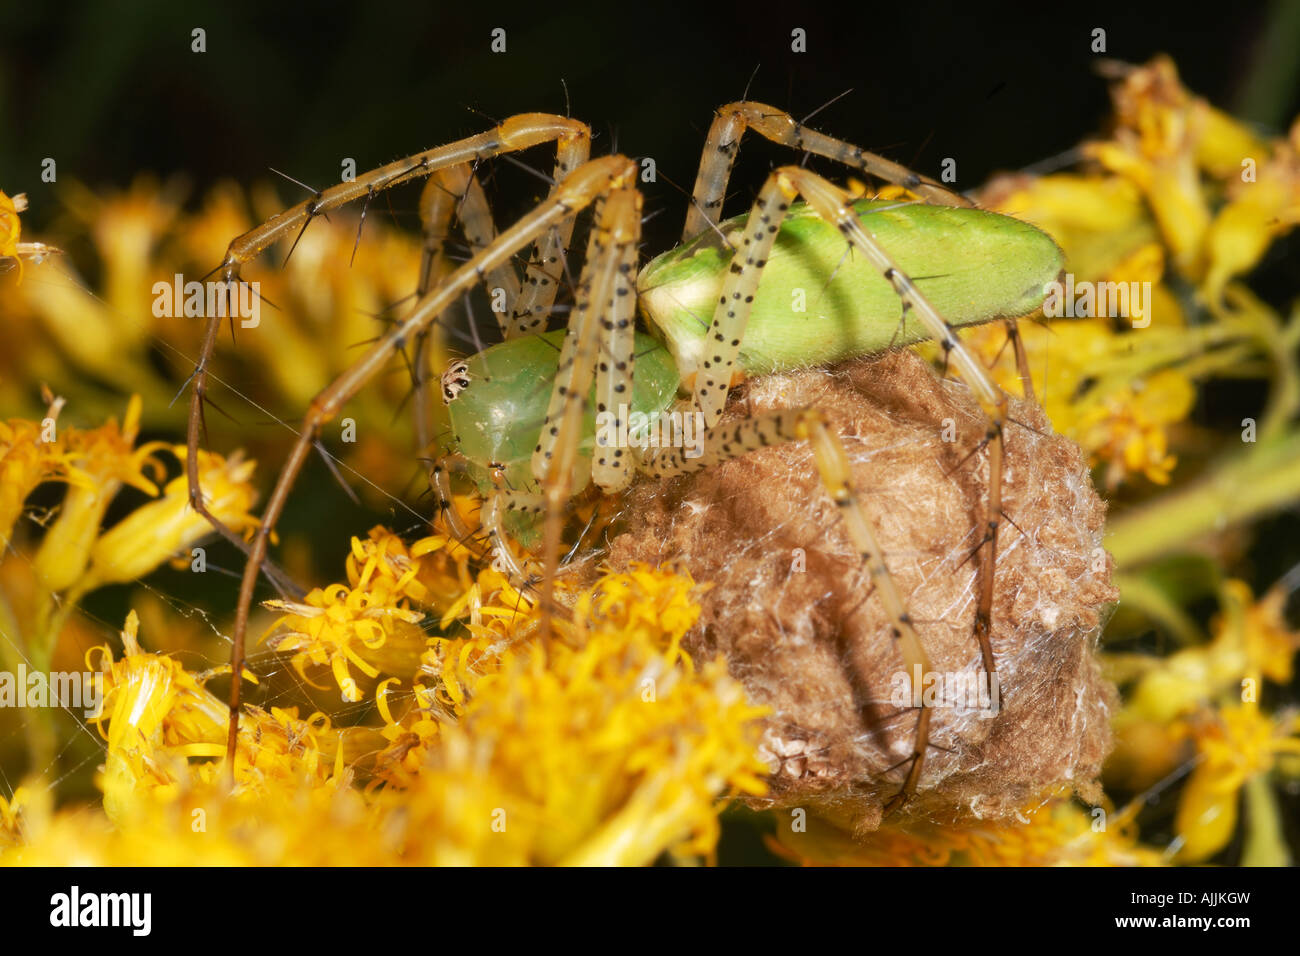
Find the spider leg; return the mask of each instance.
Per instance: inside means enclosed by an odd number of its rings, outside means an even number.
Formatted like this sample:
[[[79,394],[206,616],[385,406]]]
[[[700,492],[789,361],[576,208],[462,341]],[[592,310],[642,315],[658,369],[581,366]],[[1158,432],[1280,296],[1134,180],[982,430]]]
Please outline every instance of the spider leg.
[[[291,489],[321,430],[368,381],[377,375],[413,336],[433,322],[450,304],[482,281],[488,270],[509,262],[518,251],[610,191],[619,191],[635,180],[636,164],[623,156],[610,156],[585,163],[562,180],[547,199],[496,238],[492,245],[474,255],[417,303],[410,315],[392,327],[351,366],[313,399],[253,536],[251,552],[242,576],[232,639],[232,671],[236,676],[242,672],[247,623],[261,564],[266,555],[268,539],[287,502]],[[227,756],[232,775],[237,737],[241,681],[232,681]]]
[[[756,102],[744,101],[725,105],[716,112],[707,137],[682,238],[690,239],[719,222],[728,182],[744,132],[750,128],[773,142],[832,159],[868,175],[909,189],[932,203],[957,206],[973,206],[971,202],[935,180],[921,176],[901,165],[849,143],[806,128],[782,109]]]
[[[488,247],[496,237],[497,231],[488,202],[478,178],[468,165],[458,165],[434,172],[423,190],[419,207],[425,237],[417,299],[426,294],[435,283],[455,269],[447,253],[447,244],[453,219],[459,219],[471,254]],[[530,283],[525,290],[510,262],[486,271],[484,281],[494,300],[493,312],[504,340],[526,335],[544,325],[558,289],[557,277],[545,272],[545,264],[566,253],[575,219],[571,216],[559,227],[548,231],[535,245],[530,264]],[[437,325],[422,330],[415,338],[413,366],[415,373],[415,427],[419,453],[427,456],[433,444],[428,396],[430,337],[440,331]],[[569,147],[561,143],[556,165],[557,180],[585,160],[589,141],[582,138]],[[499,294],[501,308],[495,305]]]
[[[217,318],[210,322],[206,330],[202,356],[192,378],[194,390],[189,411],[189,431],[191,438],[187,445],[186,466],[190,507],[207,521],[209,525],[225,539],[239,548],[246,557],[251,554],[251,546],[246,540],[209,511],[201,488],[197,437],[203,428],[202,410],[206,394],[206,368],[220,329],[220,320]],[[282,596],[300,597],[305,593],[287,574],[268,558],[264,558],[260,567]]]
[[[1030,366],[1023,338],[1020,333],[1017,319],[1007,319],[1005,324],[1008,341],[1012,344],[1018,375],[1021,381],[1023,397],[1030,402],[1036,401],[1034,388]]]
[[[446,274],[452,267],[446,256],[445,245],[453,219],[460,221],[471,254],[487,247],[495,239],[497,232],[481,183],[470,167],[462,165],[442,170],[431,176],[421,196],[420,209],[425,235],[425,261],[430,263],[430,268]],[[520,280],[509,263],[486,273],[485,284],[490,293],[500,288],[506,300],[504,312],[493,312],[503,337],[509,338],[520,333],[509,321],[520,292]],[[427,292],[433,283],[422,273],[420,294]]]
[[[600,411],[608,404],[631,403],[632,390],[635,301],[635,264],[640,232],[641,194],[628,183],[609,192],[600,205],[591,235],[575,304],[560,353],[558,369],[543,427],[532,457],[532,473],[540,481],[546,507],[543,535],[544,577],[542,595],[543,634],[548,634],[553,594],[553,578],[558,569],[563,510],[571,494],[590,388],[595,377]],[[593,465],[593,474],[604,491],[625,487],[632,477],[622,449],[613,449]],[[599,354],[602,336],[607,343],[607,355]]]
[[[464,202],[473,173],[464,165],[437,171],[431,175],[420,197],[419,212],[424,236],[420,270],[416,293],[417,302],[454,270],[454,264],[447,254],[446,247],[457,204]],[[441,458],[432,456],[434,425],[431,414],[432,406],[429,395],[429,383],[434,377],[430,367],[432,356],[431,342],[440,326],[435,323],[432,327],[420,330],[415,336],[412,352],[413,417],[417,454],[426,460],[427,478],[438,499],[438,516],[451,507],[451,490]],[[467,540],[453,512],[449,524],[454,537],[461,541]]]
[[[435,496],[435,520],[445,521],[446,529],[450,537],[479,557],[483,557],[482,551],[476,547],[473,531],[462,520],[454,505],[450,472],[463,466],[464,460],[459,454],[446,454],[438,457],[430,467],[430,484]]]
[[[989,423],[984,438],[989,448],[989,484],[984,534],[979,544],[983,549],[973,634],[980,648],[985,671],[992,677],[996,671],[991,639],[991,617],[998,531],[1002,515],[1002,492],[1005,426],[1008,414],[1008,399],[973,353],[962,344],[955,331],[897,264],[853,210],[846,193],[818,175],[796,167],[787,167],[772,174],[777,178],[784,176],[820,216],[837,227],[854,249],[862,253],[893,286],[902,303],[904,312],[914,310],[973,393]]]
[[[420,198],[419,209],[424,235],[420,273],[416,293],[417,302],[454,271],[456,265],[446,251],[453,219],[459,218],[472,254],[487,247],[496,238],[496,230],[481,185],[469,166],[463,164],[436,171],[431,174]],[[417,452],[426,462],[428,479],[441,501],[450,502],[450,484],[440,490],[435,483],[440,459],[433,453],[434,427],[431,412],[434,406],[429,397],[429,383],[437,377],[430,370],[431,353],[441,356],[444,343],[440,324],[434,324],[418,331],[414,339],[412,365],[414,399],[413,410]],[[507,298],[507,312],[512,311],[519,292],[519,279],[510,265],[506,264],[486,271],[485,281],[489,289],[501,289]],[[512,330],[505,314],[495,312],[502,335],[509,338]],[[448,517],[458,541],[468,540],[456,528],[458,517],[451,512]]]
[[[527,559],[521,562],[511,549],[504,525],[504,517],[507,511],[535,515],[542,514],[546,508],[546,499],[542,494],[513,491],[497,488],[489,492],[483,508],[482,524],[488,536],[495,569],[508,576],[512,584],[523,594],[534,590],[539,575],[529,568]]]

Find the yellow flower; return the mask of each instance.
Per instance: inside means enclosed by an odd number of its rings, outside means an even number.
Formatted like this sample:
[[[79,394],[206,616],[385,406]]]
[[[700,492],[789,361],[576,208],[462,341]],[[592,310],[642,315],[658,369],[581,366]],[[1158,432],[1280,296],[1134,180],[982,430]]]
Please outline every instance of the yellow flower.
[[[1177,459],[1169,451],[1169,432],[1190,415],[1196,395],[1189,371],[1180,366],[1149,371],[1198,351],[1205,340],[1176,327],[1116,333],[1106,319],[1082,319],[1056,322],[1047,327],[1022,321],[1020,330],[1035,383],[1036,395],[1055,428],[1082,448],[1093,467],[1105,467],[1105,485],[1112,490],[1136,475],[1158,484],[1167,484]],[[973,330],[964,340],[991,364],[996,382],[1011,393],[1021,392],[1018,373],[1002,328],[993,324]]]
[[[386,528],[372,527],[367,539],[353,538],[346,564],[347,583],[312,590],[301,602],[267,601],[264,606],[284,613],[268,631],[268,645],[275,651],[292,653],[294,666],[309,684],[308,666],[329,666],[345,701],[354,702],[364,696],[350,669],[354,667],[371,679],[385,673],[409,679],[418,671],[435,678],[434,696],[453,712],[465,695],[463,685],[472,678],[471,671],[492,645],[509,646],[511,625],[532,610],[532,603],[512,587],[504,574],[485,568],[472,580],[468,570],[469,552],[443,535],[432,535],[408,545]],[[440,625],[445,630],[464,617],[472,636],[468,639],[438,636],[428,639],[419,626],[427,616],[415,607],[445,608]]]
[[[504,655],[512,645],[512,641],[491,628],[471,624],[472,637],[465,638],[430,638],[428,648],[422,656],[420,672],[434,681],[433,695],[440,708],[450,715],[459,715],[470,697],[474,686],[481,677],[498,672]]]
[[[393,717],[389,702],[389,686],[400,682],[398,678],[388,678],[377,687],[375,696],[378,710],[385,724],[382,734],[389,743],[376,759],[376,777],[398,787],[408,786],[428,759],[430,748],[437,743],[440,725],[437,716],[441,709],[432,691],[420,684],[415,684],[410,708],[400,720]]]
[[[423,613],[405,608],[403,597],[391,604],[392,595],[339,584],[311,590],[300,602],[273,600],[264,602],[265,607],[285,612],[272,626],[265,641],[273,651],[293,654],[292,663],[304,681],[319,688],[306,673],[308,665],[329,666],[344,701],[357,702],[363,695],[348,665],[354,666],[369,678],[378,676],[379,670],[359,655],[359,649],[376,650],[384,646],[392,634],[401,630],[403,625],[413,628],[424,619]]]
[[[349,667],[355,667],[368,677],[377,677],[381,671],[409,676],[418,666],[417,656],[425,645],[425,635],[417,626],[426,616],[411,607],[455,591],[459,583],[455,576],[447,580],[448,567],[441,559],[447,540],[439,536],[425,538],[408,547],[395,533],[376,525],[365,540],[354,537],[346,563],[347,583],[312,590],[301,602],[267,601],[265,607],[286,612],[268,629],[268,646],[278,652],[292,652],[293,664],[304,680],[314,686],[307,674],[308,665],[329,666],[345,701],[356,702],[363,696]]]
[[[0,257],[15,259],[18,263],[20,282],[22,275],[22,263],[19,254],[19,240],[21,232],[21,225],[19,213],[26,209],[26,195],[21,193],[11,198],[0,190]]]
[[[476,681],[458,719],[450,720],[425,687],[417,685],[406,714],[394,716],[389,681],[376,694],[389,748],[378,756],[376,782],[359,788],[343,761],[343,741],[319,714],[304,722],[291,711],[246,709],[239,740],[236,786],[231,792],[219,783],[226,708],[170,658],[141,651],[132,616],[123,635],[126,654],[117,662],[103,651],[106,694],[99,722],[107,725],[108,754],[100,781],[113,829],[97,813],[73,810],[42,814],[18,834],[4,862],[43,863],[374,864],[650,864],[666,852],[708,856],[716,845],[718,801],[734,791],[761,795],[763,766],[757,754],[759,708],[751,705],[720,659],[693,670],[676,646],[695,614],[689,578],[639,567],[623,576],[608,576],[579,598],[594,620],[548,646],[522,645],[502,657],[499,670]],[[529,633],[537,625],[534,612],[516,628]],[[666,626],[656,625],[656,609],[665,613]]]
[[[1192,863],[1204,861],[1226,846],[1237,827],[1237,809],[1240,790],[1251,778],[1271,770],[1278,754],[1300,754],[1300,723],[1293,713],[1273,718],[1261,712],[1256,702],[1225,707],[1212,714],[1204,714],[1192,722],[1192,732],[1201,761],[1193,771],[1181,793],[1174,826],[1183,841],[1179,854],[1180,861]]]
[[[173,658],[144,651],[138,641],[138,617],[131,611],[122,634],[124,657],[115,661],[106,646],[87,653],[87,665],[103,680],[103,697],[98,712],[92,716],[107,744],[106,761],[100,779],[106,813],[116,821],[133,815],[142,801],[147,805],[170,802],[196,787],[219,784],[219,764],[207,761],[225,756],[229,712],[226,703],[205,689],[205,680],[230,670],[225,667],[194,675]],[[298,719],[295,708],[266,710],[250,705],[243,712],[236,754],[236,795],[260,798],[277,789],[324,784],[326,777],[317,737],[331,733],[328,719],[318,713],[305,721]]]
[[[1214,622],[1214,639],[1204,646],[1187,648],[1160,659],[1152,659],[1150,669],[1138,682],[1124,711],[1165,725],[1209,705],[1216,697],[1240,692],[1242,680],[1259,672],[1280,684],[1290,683],[1293,659],[1300,642],[1300,634],[1287,627],[1283,612],[1287,594],[1278,588],[1256,603],[1249,587],[1244,581],[1226,581],[1223,594],[1224,612]]]
[[[151,287],[160,279],[171,279],[157,260],[158,247],[177,221],[183,191],[174,185],[163,189],[153,176],[143,175],[136,178],[129,189],[103,197],[75,183],[67,187],[69,210],[88,227],[103,265],[105,299],[111,311],[119,316],[145,314],[152,301]],[[148,326],[141,324],[133,331],[136,336],[147,335]]]
[[[1149,65],[1131,70],[1112,89],[1117,125],[1111,140],[1086,145],[1085,152],[1109,170],[1133,182],[1145,194],[1175,262],[1183,273],[1198,276],[1201,264],[1202,240],[1211,220],[1208,202],[1201,185],[1198,160],[1199,144],[1205,130],[1202,102],[1191,97],[1179,82],[1174,64],[1166,57],[1157,57]]]
[[[1160,852],[1138,845],[1131,812],[1107,814],[1101,808],[1085,809],[1066,796],[1053,796],[1027,805],[1016,820],[949,825],[927,824],[890,825],[858,839],[816,816],[808,818],[806,832],[796,833],[782,826],[769,844],[776,853],[806,865],[881,866],[1159,866],[1163,861]]]
[[[368,540],[352,537],[351,550],[346,561],[346,575],[351,587],[383,593],[385,597],[393,601],[402,600],[425,604],[430,599],[430,589],[422,578],[423,563],[418,559],[436,550],[444,539],[434,536],[415,542],[409,549],[400,537],[382,526],[375,526],[369,533]]]
[[[1140,474],[1156,484],[1166,484],[1177,459],[1167,451],[1166,427],[1184,419],[1194,405],[1195,391],[1185,375],[1175,370],[1165,370],[1154,374],[1137,388],[1125,387],[1109,393],[1101,401],[1084,406],[1075,429],[1081,444],[1095,461],[1099,459],[1109,463],[1106,479],[1107,488],[1115,489],[1123,480],[1126,472]]]
[[[692,596],[698,588],[686,572],[672,573],[635,562],[627,573],[606,575],[595,588],[581,596],[575,608],[575,618],[582,626],[607,634],[617,633],[643,640],[661,634],[669,640],[664,654],[671,662],[679,658],[690,668],[690,658],[680,650],[680,641],[698,619],[701,609]]]
[[[68,458],[76,462],[79,480],[70,485],[57,519],[44,534],[41,546],[34,560],[35,568],[47,590],[58,591],[71,586],[83,573],[106,510],[124,483],[153,496],[158,495],[158,487],[143,474],[147,467],[160,477],[164,470],[153,452],[168,445],[162,442],[150,442],[138,448],[134,447],[139,430],[141,403],[138,394],[130,400],[123,424],[119,427],[115,419],[92,431],[68,429],[63,437]]]
[[[77,585],[81,594],[107,584],[133,581],[148,574],[165,561],[184,551],[214,532],[207,520],[190,507],[187,477],[183,474],[167,484],[160,499],[143,505],[100,536],[92,550],[89,570]],[[250,480],[255,464],[237,452],[229,458],[199,450],[199,482],[205,505],[213,515],[237,532],[255,528],[257,520],[250,511],[257,497]],[[183,462],[185,446],[175,446],[174,452]]]
[[[1159,239],[1159,234],[1140,190],[1132,183],[1118,177],[1059,173],[1036,178],[1024,175],[1007,175],[994,180],[980,192],[980,203],[991,210],[1033,223],[1053,237],[1066,253],[1069,270],[1079,279],[1105,279],[1117,265],[1135,251]]]
[[[143,652],[138,642],[138,617],[130,611],[122,634],[124,657],[115,662],[106,646],[87,653],[87,666],[101,675],[104,695],[98,711],[93,717],[107,742],[107,758],[101,781],[106,812],[113,817],[138,796],[138,790],[174,792],[188,771],[187,756],[214,757],[224,753],[223,738],[229,709],[172,658]],[[99,667],[93,658],[97,650],[100,654]]]
[[[44,420],[37,422],[24,419],[0,420],[0,549],[7,549],[14,525],[21,514],[26,498],[41,483],[51,480],[75,480],[71,459],[57,430],[57,418],[63,404],[63,399],[53,399]]]
[[[18,263],[18,280],[20,284],[23,276],[23,258],[32,258],[38,261],[47,255],[59,252],[60,250],[41,243],[27,243],[19,242],[21,231],[20,213],[27,208],[26,194],[17,194],[11,197],[0,191],[0,258],[12,258]]]
[[[1239,699],[1244,690],[1259,695],[1259,676],[1284,686],[1292,680],[1294,655],[1300,647],[1300,634],[1289,627],[1283,614],[1288,592],[1280,586],[1256,601],[1247,583],[1231,579],[1223,584],[1222,611],[1213,624],[1214,639],[1200,646],[1188,647],[1162,658],[1111,654],[1105,659],[1118,680],[1137,678],[1124,706],[1113,720],[1117,746],[1107,766],[1107,778],[1139,791],[1172,771],[1184,757],[1191,735],[1186,718],[1212,708],[1217,701]]]
[[[686,625],[698,614],[689,577],[640,567],[626,575],[608,575],[580,597],[577,606],[594,610],[592,620],[569,640],[553,639],[548,650],[530,644],[505,657],[498,672],[479,678],[458,722],[447,725],[409,791],[413,816],[428,812],[441,822],[420,850],[427,862],[646,864],[668,849],[693,854],[709,853],[718,835],[715,800],[729,789],[761,795],[763,766],[757,755],[757,718],[763,711],[751,705],[720,659],[694,671],[677,646]]]
[[[6,849],[23,843],[22,816],[26,794],[24,788],[20,787],[14,790],[12,798],[8,800],[0,793],[0,854]]]
[[[1221,300],[1224,287],[1231,278],[1253,270],[1274,241],[1300,224],[1300,120],[1292,128],[1289,141],[1280,142],[1271,154],[1257,152],[1240,154],[1258,165],[1250,179],[1237,176],[1229,182],[1228,192],[1230,199],[1213,220],[1206,238],[1207,269],[1203,287],[1206,300],[1215,304]]]
[[[1256,137],[1243,125],[1183,89],[1172,61],[1162,55],[1143,67],[1133,69],[1112,89],[1118,125],[1110,141],[1088,144],[1085,151],[1105,167],[1136,185],[1145,194],[1175,263],[1183,274],[1199,282],[1210,303],[1218,303],[1227,280],[1254,267],[1275,238],[1300,223],[1300,168],[1294,147],[1282,141],[1274,147]],[[1231,199],[1217,214],[1210,213],[1223,190]],[[1292,141],[1300,134],[1293,128]]]

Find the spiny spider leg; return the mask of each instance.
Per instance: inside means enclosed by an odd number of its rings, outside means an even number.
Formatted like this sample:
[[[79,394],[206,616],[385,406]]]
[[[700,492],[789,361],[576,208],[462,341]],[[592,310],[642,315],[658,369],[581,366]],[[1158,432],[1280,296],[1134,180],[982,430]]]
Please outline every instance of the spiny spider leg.
[[[635,179],[636,165],[624,156],[610,156],[587,162],[558,183],[549,197],[498,237],[492,245],[472,257],[416,304],[411,314],[387,332],[333,382],[313,399],[292,449],[280,473],[254,535],[251,553],[242,577],[233,634],[232,671],[236,676],[242,672],[247,623],[262,560],[266,554],[268,539],[285,506],[293,484],[324,424],[332,419],[344,405],[398,353],[406,342],[436,319],[452,302],[481,282],[488,270],[505,264],[525,246],[558,227],[603,194],[624,189]],[[232,776],[237,738],[241,682],[232,680],[227,754]],[[460,155],[464,146],[448,147],[449,155]]]
[[[418,207],[423,231],[422,257],[415,298],[417,303],[454,270],[455,265],[447,253],[447,243],[457,206],[463,202],[473,176],[469,166],[461,165],[434,172],[422,192]],[[430,341],[441,325],[436,323],[415,335],[412,354],[413,382],[413,417],[418,457],[425,461],[428,480],[438,499],[437,515],[441,516],[443,505],[451,506],[450,486],[443,477],[444,488],[436,479],[441,476],[441,459],[432,456],[433,436],[432,406],[428,386],[434,376],[430,368]],[[453,535],[459,540],[465,540],[460,530],[452,526]]]
[[[497,237],[488,202],[470,166],[462,164],[433,172],[422,193],[418,207],[424,235],[420,274],[415,297],[417,302],[455,270],[456,264],[446,251],[453,221],[459,217],[472,255],[487,246]],[[428,383],[434,378],[429,367],[431,337],[439,333],[441,326],[435,323],[416,334],[413,350],[414,421],[418,456],[427,462],[429,482],[434,485],[436,458],[430,455],[434,441]],[[513,313],[520,289],[520,282],[510,263],[485,271],[485,280],[490,290],[501,289],[507,298],[503,312],[494,311],[503,337],[510,338],[520,330],[507,319]],[[440,498],[450,502],[449,486],[445,495],[435,486]],[[467,539],[452,527],[459,541]],[[454,525],[460,523],[453,513],[451,519]]]
[[[468,166],[460,165],[439,171],[431,176],[421,196],[420,212],[425,238],[424,262],[429,266],[422,269],[418,296],[432,289],[432,277],[429,272],[448,273],[455,267],[445,251],[452,221],[459,220],[471,254],[487,247],[497,235],[488,202],[478,178]],[[501,288],[506,299],[505,310],[493,312],[502,336],[508,339],[526,332],[512,318],[520,292],[520,280],[510,263],[487,272],[484,281],[489,293]]]
[[[450,537],[469,550],[477,557],[482,558],[485,554],[476,547],[472,529],[465,525],[455,508],[450,475],[453,470],[460,470],[464,465],[464,458],[457,454],[444,454],[435,459],[430,471],[430,482],[435,498],[435,516],[445,522]]]
[[[1018,374],[1022,387],[1023,396],[1026,401],[1036,402],[1031,370],[1023,338],[1020,333],[1017,319],[1007,319],[1006,326],[1008,340],[1012,345]]]
[[[504,525],[504,516],[507,511],[535,515],[543,514],[546,508],[546,499],[542,494],[522,492],[497,488],[490,491],[483,506],[482,525],[488,536],[495,569],[508,576],[512,585],[523,593],[532,590],[539,575],[525,567],[530,563],[525,558],[522,564],[510,547]]]
[[[247,558],[252,548],[246,540],[209,511],[200,488],[200,472],[198,460],[198,442],[192,439],[187,445],[187,459],[188,489],[190,506],[220,535],[238,548]],[[220,330],[220,319],[216,318],[206,327],[201,359],[192,377],[194,391],[191,399],[190,420],[191,437],[196,437],[196,414],[198,431],[203,427],[202,409],[206,394],[206,365],[215,345],[215,339]],[[301,598],[305,593],[287,574],[268,558],[264,558],[261,569],[283,597]],[[228,302],[229,314],[235,315],[233,302]],[[227,294],[232,294],[232,288],[227,286]]]
[[[728,182],[745,129],[751,129],[773,142],[832,159],[872,177],[903,187],[936,204],[968,207],[974,204],[937,181],[918,174],[897,163],[839,139],[806,128],[783,110],[762,103],[743,101],[725,105],[718,109],[707,137],[682,238],[684,242],[719,223]]]
[[[555,575],[558,569],[564,509],[569,497],[582,434],[582,424],[594,375],[600,411],[609,402],[630,404],[633,360],[633,325],[635,314],[635,265],[640,232],[642,197],[637,190],[629,185],[613,189],[599,205],[577,291],[577,301],[569,320],[547,413],[532,459],[532,472],[540,480],[546,507],[543,536],[542,634],[549,635]],[[631,473],[621,461],[624,449],[613,449],[592,471],[603,491],[619,490],[630,481]],[[602,339],[607,343],[608,354],[599,356]]]
[[[847,142],[809,129],[779,108],[752,101],[742,101],[725,105],[717,110],[707,137],[682,239],[687,240],[719,223],[728,183],[745,129],[751,129],[770,140],[799,150],[823,156],[867,174],[913,191],[932,203],[974,208],[974,203],[937,181],[920,175],[899,164]],[[1007,321],[1008,338],[1014,343],[1017,367],[1026,399],[1033,401],[1033,386],[1024,346],[1014,318]]]

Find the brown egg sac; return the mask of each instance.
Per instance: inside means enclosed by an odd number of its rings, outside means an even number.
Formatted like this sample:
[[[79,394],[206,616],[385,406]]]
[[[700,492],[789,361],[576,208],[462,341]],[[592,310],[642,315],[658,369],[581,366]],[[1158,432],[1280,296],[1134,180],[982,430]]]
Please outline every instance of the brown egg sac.
[[[918,719],[905,682],[899,698],[903,661],[891,638],[890,622],[803,442],[758,449],[737,460],[668,482],[644,481],[630,490],[624,512],[629,530],[614,539],[604,560],[617,571],[634,562],[678,562],[709,587],[701,596],[703,614],[684,645],[698,660],[723,655],[754,701],[770,708],[762,746],[772,768],[767,806],[809,808],[859,833],[879,826],[884,806],[900,788]],[[1008,817],[1053,786],[1072,785],[1086,798],[1098,798],[1095,781],[1111,741],[1107,720],[1116,692],[1101,676],[1093,655],[1108,606],[1119,598],[1110,581],[1111,560],[1100,546],[1105,512],[1078,447],[1056,434],[1038,405],[1014,401],[1006,434],[1007,460],[992,617],[1000,708],[955,707],[959,694],[935,709],[919,790],[897,815],[951,821]],[[987,451],[970,454],[986,432],[986,420],[965,385],[940,379],[918,356],[904,351],[819,369],[755,378],[729,406],[723,424],[770,409],[809,406],[821,409],[849,452],[855,490],[936,671],[951,691],[957,678],[983,674],[973,627],[979,559],[970,557],[983,529],[989,468]]]

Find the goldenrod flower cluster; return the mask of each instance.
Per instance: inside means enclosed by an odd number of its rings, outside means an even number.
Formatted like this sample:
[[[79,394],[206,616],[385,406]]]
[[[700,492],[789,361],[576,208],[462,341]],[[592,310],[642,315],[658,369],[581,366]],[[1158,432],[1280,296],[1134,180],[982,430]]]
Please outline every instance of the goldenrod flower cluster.
[[[719,798],[733,792],[763,793],[754,708],[719,660],[698,668],[680,652],[679,641],[698,613],[688,577],[643,567],[625,575],[608,575],[579,598],[592,612],[583,626],[545,646],[529,640],[503,656],[495,670],[459,687],[464,703],[453,720],[423,691],[401,701],[407,713],[394,721],[390,693],[380,697],[392,733],[374,733],[422,759],[406,762],[399,782],[390,771],[395,758],[391,749],[375,760],[344,758],[350,735],[319,714],[302,721],[293,709],[246,708],[230,790],[222,773],[226,707],[174,659],[141,650],[134,615],[128,618],[120,660],[104,648],[95,655],[108,688],[96,723],[106,739],[106,760],[100,774],[104,818],[84,810],[57,813],[29,802],[27,789],[0,809],[5,861],[23,863],[182,863],[646,864],[665,853],[707,857],[717,842]],[[431,724],[416,748],[399,739]],[[524,616],[516,628],[536,623]]]
[[[773,850],[789,859],[810,865],[876,866],[1158,866],[1167,862],[1159,851],[1139,845],[1131,814],[1109,814],[1101,807],[1086,810],[1066,795],[1054,794],[1023,810],[1018,820],[1004,822],[914,825],[907,827],[887,826],[867,840],[858,840],[818,819],[798,832],[788,825],[780,826],[771,842]]]
[[[188,479],[182,474],[158,488],[166,473],[164,454],[183,461],[185,452],[161,442],[138,443],[141,399],[133,395],[121,425],[114,418],[91,430],[64,424],[61,399],[52,400],[46,417],[39,421],[15,419],[0,424],[0,543],[5,547],[0,559],[0,662],[10,674],[21,664],[33,671],[49,671],[64,630],[81,600],[99,588],[138,581],[173,559],[189,560],[191,549],[213,533],[210,525],[190,507]],[[237,532],[255,523],[250,511],[257,497],[250,481],[254,465],[237,454],[228,458],[200,451],[200,490],[210,511]],[[39,710],[23,717],[31,762],[42,765],[52,759],[55,744],[50,711]],[[61,502],[39,522],[22,520],[30,498],[40,487],[51,483],[65,486]],[[147,499],[109,524],[108,513],[127,487]]]
[[[1177,464],[1172,435],[1182,434],[1196,399],[1196,383],[1214,375],[1241,376],[1253,358],[1279,350],[1283,320],[1241,283],[1273,243],[1300,221],[1300,121],[1286,137],[1269,141],[1181,87],[1173,61],[1161,56],[1145,66],[1131,68],[1114,87],[1115,115],[1111,137],[1083,144],[1081,171],[997,178],[980,193],[983,205],[1036,223],[1055,238],[1067,254],[1066,268],[1074,285],[1122,289],[1126,315],[1099,315],[1102,292],[1092,304],[1093,317],[1058,318],[1047,325],[1020,322],[1036,394],[1058,431],[1074,439],[1094,461],[1108,490],[1138,478],[1160,485],[1168,484]],[[1015,393],[1022,387],[1005,331],[996,325],[974,330],[968,339],[995,367],[999,384]],[[1127,293],[1150,282],[1151,295],[1139,308]]]

